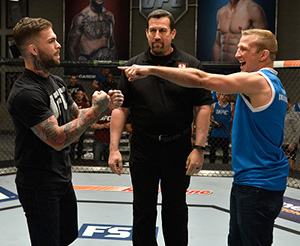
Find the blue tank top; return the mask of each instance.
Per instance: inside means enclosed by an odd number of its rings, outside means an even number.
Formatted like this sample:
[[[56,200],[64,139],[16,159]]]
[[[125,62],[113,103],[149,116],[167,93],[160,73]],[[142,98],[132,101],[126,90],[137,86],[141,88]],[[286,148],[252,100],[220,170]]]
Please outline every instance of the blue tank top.
[[[211,94],[212,98],[214,102],[218,102],[217,92],[216,91],[212,91]]]
[[[232,105],[229,103],[224,107],[223,107],[218,103],[220,102],[216,102],[214,108],[214,110],[213,117],[215,121],[224,125],[224,127],[222,128],[213,128],[211,133],[211,137],[222,138],[230,138],[231,124],[231,109]]]
[[[299,104],[295,104],[294,107],[294,109],[296,112],[300,112],[300,109]]]
[[[289,172],[289,163],[281,147],[284,135],[284,121],[286,113],[287,103],[287,96],[285,90],[277,76],[277,72],[273,69],[265,68],[258,72],[265,77],[272,89],[272,99],[267,105],[254,109],[245,96],[239,94],[237,100],[233,125],[232,136],[232,165],[234,172],[234,181],[236,184],[252,186],[262,188],[268,190],[286,190],[287,177]]]

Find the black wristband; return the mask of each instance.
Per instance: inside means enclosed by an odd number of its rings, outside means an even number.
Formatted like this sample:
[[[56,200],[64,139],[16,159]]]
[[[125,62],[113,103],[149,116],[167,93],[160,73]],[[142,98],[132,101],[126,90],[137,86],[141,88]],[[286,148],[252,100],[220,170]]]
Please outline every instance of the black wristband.
[[[205,151],[206,148],[203,146],[199,145],[195,145],[194,144],[193,149],[199,149]]]

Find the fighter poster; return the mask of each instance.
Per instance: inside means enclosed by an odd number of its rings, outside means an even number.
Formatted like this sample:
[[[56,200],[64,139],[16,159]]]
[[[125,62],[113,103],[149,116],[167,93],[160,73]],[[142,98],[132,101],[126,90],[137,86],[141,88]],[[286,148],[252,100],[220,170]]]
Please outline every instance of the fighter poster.
[[[276,0],[202,0],[198,2],[197,45],[197,58],[202,61],[206,61],[227,62],[231,63],[238,62],[234,56],[237,49],[237,45],[241,36],[241,31],[246,29],[255,28],[268,29],[276,35],[275,31],[276,15]]]
[[[129,39],[130,17],[130,0],[65,0],[65,60],[78,61],[103,60],[108,60],[112,61],[125,60],[129,59]]]

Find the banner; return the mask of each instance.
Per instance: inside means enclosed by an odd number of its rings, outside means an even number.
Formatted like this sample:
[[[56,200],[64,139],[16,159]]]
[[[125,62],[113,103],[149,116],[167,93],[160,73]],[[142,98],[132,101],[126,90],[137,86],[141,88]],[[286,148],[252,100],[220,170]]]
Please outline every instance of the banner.
[[[147,20],[148,15],[153,11],[157,9],[163,9],[168,11],[173,15],[175,24],[188,10],[188,0],[139,0],[139,10],[146,20]]]
[[[275,35],[276,7],[276,0],[249,0],[245,1],[233,0],[201,0],[198,4],[197,57],[200,61],[213,61],[238,62],[234,57],[239,39],[240,39],[241,31],[250,28],[261,28],[271,30]]]
[[[129,57],[129,43],[130,9],[130,0],[76,0],[65,0],[65,60],[110,60],[114,61],[121,60],[127,60]]]

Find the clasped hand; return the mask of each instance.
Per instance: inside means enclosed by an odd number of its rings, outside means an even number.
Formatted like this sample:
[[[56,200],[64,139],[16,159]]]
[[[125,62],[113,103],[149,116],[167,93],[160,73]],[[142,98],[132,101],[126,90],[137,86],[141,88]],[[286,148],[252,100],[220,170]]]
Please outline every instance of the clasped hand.
[[[110,90],[107,95],[107,93],[101,90],[102,91],[96,91],[93,93],[92,100],[92,105],[97,108],[99,112],[103,112],[104,111],[108,108],[110,110],[112,110],[119,107],[123,104],[124,98],[124,96],[120,90]]]

